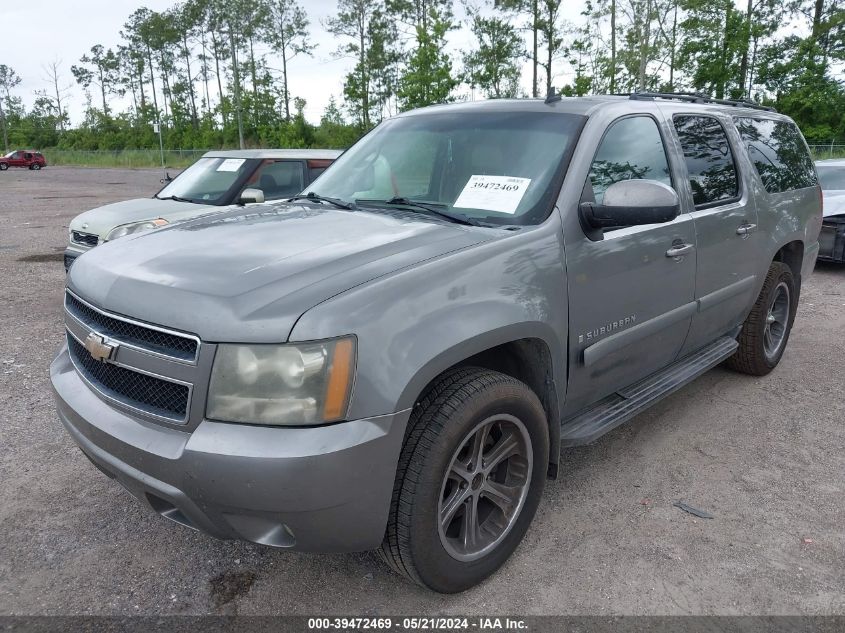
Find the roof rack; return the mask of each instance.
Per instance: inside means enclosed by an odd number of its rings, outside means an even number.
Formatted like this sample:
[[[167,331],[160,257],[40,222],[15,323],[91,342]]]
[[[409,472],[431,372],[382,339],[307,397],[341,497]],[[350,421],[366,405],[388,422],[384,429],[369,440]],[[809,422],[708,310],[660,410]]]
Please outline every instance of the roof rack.
[[[632,93],[627,93],[619,96],[627,96],[632,100],[644,100],[667,99],[677,100],[695,103],[702,103],[724,105],[738,107],[744,107],[772,112],[776,112],[775,108],[765,106],[749,100],[737,100],[712,98],[702,93],[686,92],[636,92]]]

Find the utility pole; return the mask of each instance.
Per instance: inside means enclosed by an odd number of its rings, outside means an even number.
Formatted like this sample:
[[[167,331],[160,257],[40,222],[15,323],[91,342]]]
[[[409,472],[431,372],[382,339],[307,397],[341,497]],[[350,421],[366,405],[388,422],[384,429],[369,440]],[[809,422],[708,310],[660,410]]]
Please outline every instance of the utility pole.
[[[233,30],[230,22],[229,27],[229,33],[230,45],[232,52],[235,98],[235,104],[237,117],[239,141],[239,149],[245,149],[243,131],[240,85],[240,78],[238,66],[237,53],[235,46]]]
[[[2,103],[2,98],[0,98],[0,124],[2,124],[3,140],[4,144],[5,152],[9,152],[8,136],[6,124],[6,119],[5,114]]]
[[[164,180],[169,180],[166,170],[164,155],[163,145],[162,130],[160,119],[153,125],[154,129],[154,132],[158,134],[160,143],[160,151],[161,163],[162,169],[164,173]]]

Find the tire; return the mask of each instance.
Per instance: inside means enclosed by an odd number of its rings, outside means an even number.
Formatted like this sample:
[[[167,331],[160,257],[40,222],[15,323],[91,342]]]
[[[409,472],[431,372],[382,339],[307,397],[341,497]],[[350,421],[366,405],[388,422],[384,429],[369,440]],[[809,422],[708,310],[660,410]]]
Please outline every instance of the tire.
[[[0,163],[0,171],[4,171],[8,169],[8,164],[6,163]]]
[[[790,267],[780,262],[773,262],[769,269],[761,291],[743,326],[738,339],[739,346],[735,353],[726,362],[726,366],[736,371],[756,376],[762,376],[771,372],[778,364],[785,350],[796,314],[800,289],[797,285]]]
[[[33,163],[31,167],[32,170],[40,170],[41,168],[40,164],[36,163]]]
[[[379,553],[390,567],[413,582],[443,593],[457,593],[476,585],[499,568],[515,550],[530,525],[542,495],[548,464],[549,440],[546,416],[538,397],[526,384],[504,374],[477,368],[464,368],[446,373],[423,397],[412,412],[399,461],[385,537]],[[468,544],[462,538],[467,524],[485,528],[469,531],[477,537]],[[474,511],[477,521],[467,521]],[[506,452],[510,456],[494,461]],[[512,452],[500,450],[507,446]]]

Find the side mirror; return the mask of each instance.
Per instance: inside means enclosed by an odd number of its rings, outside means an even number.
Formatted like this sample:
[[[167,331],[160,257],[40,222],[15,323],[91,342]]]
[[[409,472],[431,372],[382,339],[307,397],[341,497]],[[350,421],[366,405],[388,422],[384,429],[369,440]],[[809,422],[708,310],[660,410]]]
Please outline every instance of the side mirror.
[[[253,188],[245,188],[241,194],[239,200],[239,204],[256,203],[261,203],[265,202],[265,197],[264,193],[261,189]]]
[[[644,179],[618,181],[607,188],[601,204],[586,202],[582,203],[579,208],[582,220],[590,228],[595,229],[664,223],[674,220],[680,212],[680,205],[678,196],[674,189],[659,181]]]

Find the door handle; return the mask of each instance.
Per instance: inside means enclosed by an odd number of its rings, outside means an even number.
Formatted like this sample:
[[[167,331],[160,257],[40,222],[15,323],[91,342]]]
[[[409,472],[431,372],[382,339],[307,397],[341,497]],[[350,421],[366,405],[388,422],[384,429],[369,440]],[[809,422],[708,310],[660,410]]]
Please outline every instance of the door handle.
[[[751,223],[745,223],[736,229],[736,234],[743,237],[749,235],[755,231],[758,225]]]
[[[684,256],[692,252],[695,248],[693,244],[678,244],[666,251],[666,256],[670,258],[676,258]]]

